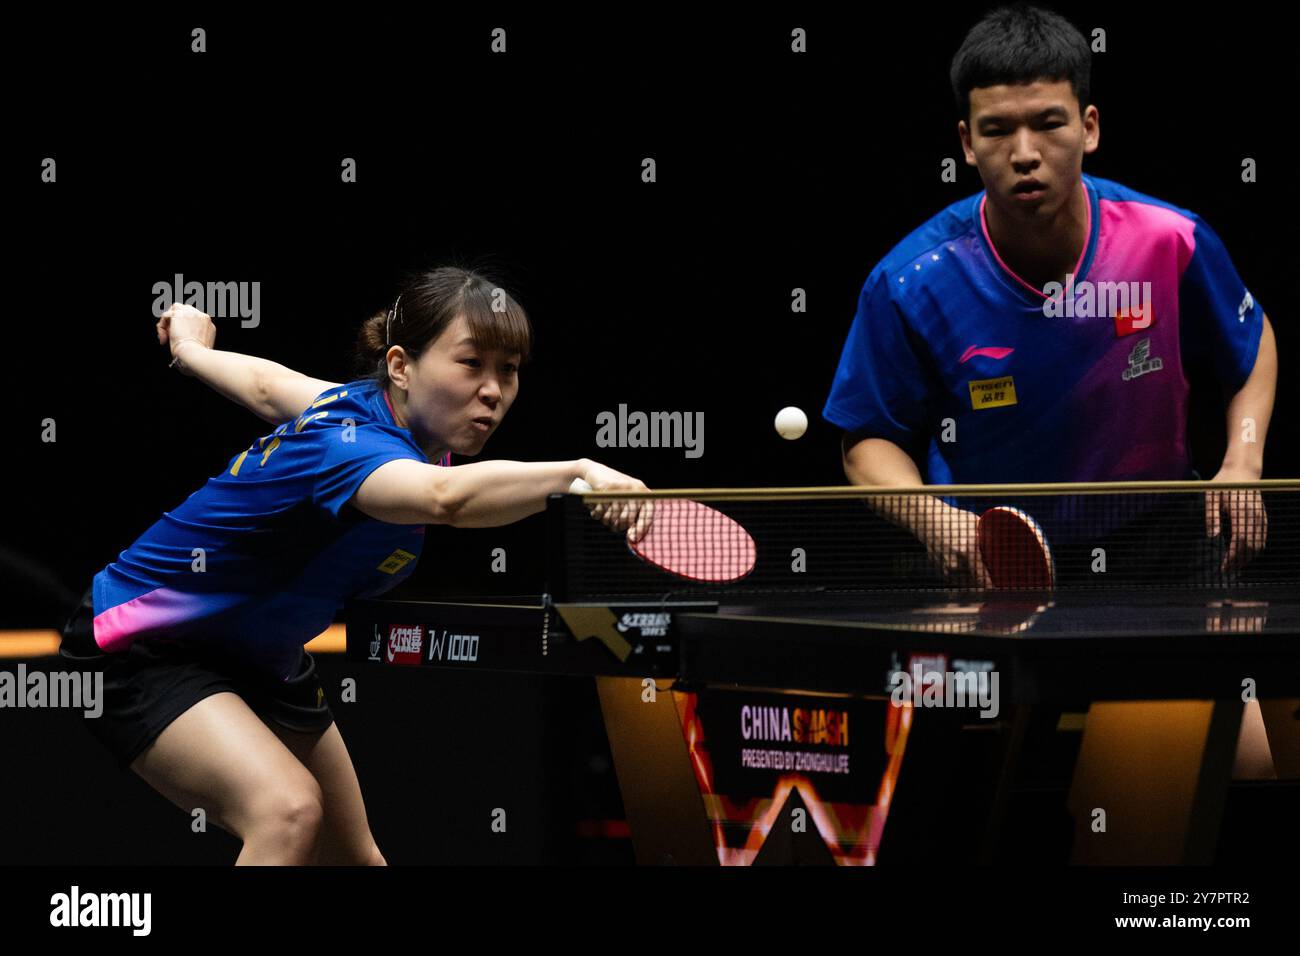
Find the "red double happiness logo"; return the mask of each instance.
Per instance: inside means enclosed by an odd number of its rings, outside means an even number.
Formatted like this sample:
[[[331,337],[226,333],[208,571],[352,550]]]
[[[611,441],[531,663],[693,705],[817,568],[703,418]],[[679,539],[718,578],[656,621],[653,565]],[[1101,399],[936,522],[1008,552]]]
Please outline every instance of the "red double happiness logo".
[[[423,643],[423,628],[418,625],[401,626],[394,625],[390,627],[387,644],[386,659],[388,663],[403,665],[420,665]]]

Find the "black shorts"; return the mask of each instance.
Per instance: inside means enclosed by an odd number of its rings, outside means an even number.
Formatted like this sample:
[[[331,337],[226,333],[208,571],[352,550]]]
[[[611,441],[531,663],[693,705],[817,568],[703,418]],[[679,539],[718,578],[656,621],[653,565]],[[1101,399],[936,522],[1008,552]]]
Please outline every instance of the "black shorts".
[[[213,694],[228,691],[239,695],[257,715],[295,732],[319,733],[334,721],[311,654],[303,650],[294,677],[288,680],[255,670],[216,651],[176,641],[135,641],[125,653],[103,654],[94,642],[92,597],[89,589],[64,628],[60,656],[78,667],[104,672],[102,714],[85,718],[88,729],[111,751],[124,769],[177,718],[196,703]]]

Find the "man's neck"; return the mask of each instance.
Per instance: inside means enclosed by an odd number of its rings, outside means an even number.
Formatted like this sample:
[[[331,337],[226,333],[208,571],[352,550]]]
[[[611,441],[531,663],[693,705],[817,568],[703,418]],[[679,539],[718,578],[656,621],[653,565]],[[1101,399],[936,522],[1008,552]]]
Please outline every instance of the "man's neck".
[[[985,217],[989,236],[999,256],[1008,267],[1030,285],[1040,289],[1050,282],[1062,282],[1078,261],[1087,240],[1087,196],[1080,181],[1071,198],[1051,220],[1038,223],[1010,219],[1004,216],[992,202],[985,202]]]

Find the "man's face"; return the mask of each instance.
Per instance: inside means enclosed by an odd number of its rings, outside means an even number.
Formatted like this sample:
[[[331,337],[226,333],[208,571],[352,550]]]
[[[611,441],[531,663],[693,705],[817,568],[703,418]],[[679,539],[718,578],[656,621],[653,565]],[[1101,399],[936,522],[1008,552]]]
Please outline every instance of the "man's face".
[[[1096,150],[1100,138],[1097,108],[1089,105],[1081,117],[1069,81],[1038,81],[1022,85],[1002,85],[973,89],[970,94],[970,126],[963,120],[957,125],[968,165],[977,166],[989,198],[1005,215],[1024,220],[1048,220],[1069,201],[1080,178],[1083,156]]]

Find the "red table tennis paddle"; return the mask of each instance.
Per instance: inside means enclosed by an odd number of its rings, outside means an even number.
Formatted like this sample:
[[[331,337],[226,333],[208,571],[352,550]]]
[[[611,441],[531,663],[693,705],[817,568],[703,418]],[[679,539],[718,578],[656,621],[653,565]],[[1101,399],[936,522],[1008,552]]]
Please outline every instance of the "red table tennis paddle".
[[[725,583],[738,580],[748,575],[755,565],[756,549],[753,539],[741,525],[721,512],[694,501],[679,499],[647,501],[653,508],[647,529],[637,541],[628,541],[629,550],[640,559],[667,572],[690,580],[711,583]],[[570,492],[576,494],[591,492],[591,486],[579,477],[571,483]]]
[[[1052,589],[1055,581],[1054,561],[1046,538],[1038,524],[1028,514],[1015,508],[1000,506],[984,511],[978,522],[978,540],[983,561],[995,588],[1004,589]]]

